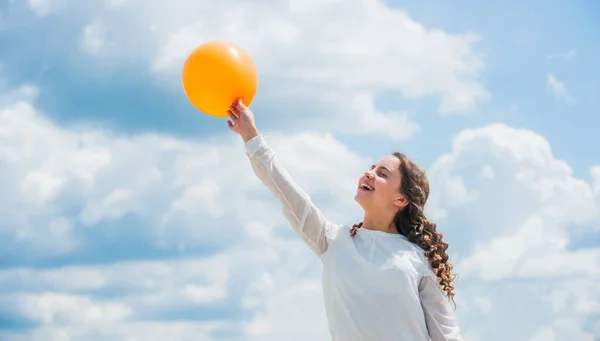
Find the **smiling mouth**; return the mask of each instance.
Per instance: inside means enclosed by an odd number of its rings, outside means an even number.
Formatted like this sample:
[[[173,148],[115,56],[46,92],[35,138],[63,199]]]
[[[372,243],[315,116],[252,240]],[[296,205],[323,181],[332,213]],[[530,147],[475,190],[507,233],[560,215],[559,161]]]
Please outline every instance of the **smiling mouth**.
[[[367,191],[373,191],[374,189],[373,187],[365,183],[362,183],[359,188]]]

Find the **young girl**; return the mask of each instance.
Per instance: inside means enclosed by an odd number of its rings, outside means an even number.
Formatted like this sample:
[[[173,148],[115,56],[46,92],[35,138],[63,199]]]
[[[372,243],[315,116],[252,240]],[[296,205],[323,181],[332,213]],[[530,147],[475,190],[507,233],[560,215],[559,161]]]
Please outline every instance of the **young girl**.
[[[446,251],[448,244],[442,241],[442,234],[436,231],[436,224],[428,221],[422,212],[429,193],[429,183],[422,169],[401,153],[384,156],[359,179],[355,199],[365,212],[363,222],[350,228],[331,223],[312,202],[310,198],[287,173],[256,128],[253,113],[240,101],[236,101],[230,106],[228,125],[230,129],[240,135],[245,143],[246,152],[256,175],[281,202],[284,214],[294,229],[304,241],[320,258],[323,264],[323,287],[329,330],[334,341],[462,341],[457,321],[449,300],[453,298],[453,275]]]

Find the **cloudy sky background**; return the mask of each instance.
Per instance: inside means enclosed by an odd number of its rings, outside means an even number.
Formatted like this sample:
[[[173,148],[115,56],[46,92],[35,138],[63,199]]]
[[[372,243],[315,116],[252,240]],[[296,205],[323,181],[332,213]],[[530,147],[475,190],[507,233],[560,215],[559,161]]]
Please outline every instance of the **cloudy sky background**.
[[[396,149],[407,153],[427,168],[433,189],[427,210],[446,237],[457,273],[457,312],[466,340],[600,340],[600,153],[600,92],[600,4],[594,1],[475,1],[331,0],[173,0],[169,6],[158,0],[0,0],[0,341],[133,340],[329,340],[320,285],[320,262],[291,232],[276,203],[251,172],[240,139],[229,131],[224,120],[202,115],[185,99],[180,80],[181,65],[192,48],[211,40],[229,40],[243,47],[254,58],[260,77],[260,89],[253,106],[259,126],[288,169],[333,221],[354,224],[362,215],[352,198],[356,179],[377,158]]]

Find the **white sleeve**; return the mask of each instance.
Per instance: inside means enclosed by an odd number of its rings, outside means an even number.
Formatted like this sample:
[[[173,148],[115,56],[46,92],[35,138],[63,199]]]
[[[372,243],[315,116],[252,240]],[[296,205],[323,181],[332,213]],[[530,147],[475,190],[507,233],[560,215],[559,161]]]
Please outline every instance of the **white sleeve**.
[[[426,324],[431,341],[463,341],[458,324],[457,318],[445,292],[441,289],[436,278],[432,276],[427,275],[421,278],[419,286],[420,296],[425,318]]]
[[[245,145],[246,153],[250,160],[254,172],[259,179],[280,202],[285,216],[293,228],[310,248],[320,257],[328,248],[328,237],[336,225],[326,219],[322,213],[312,202],[310,198],[291,177],[277,159],[274,152],[266,143],[263,136],[259,135],[247,141]]]

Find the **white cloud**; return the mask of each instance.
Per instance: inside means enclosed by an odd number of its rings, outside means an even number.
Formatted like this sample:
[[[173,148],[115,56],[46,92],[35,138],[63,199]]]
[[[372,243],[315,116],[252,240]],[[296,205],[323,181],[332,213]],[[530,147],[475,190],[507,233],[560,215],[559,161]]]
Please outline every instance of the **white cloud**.
[[[276,288],[268,292],[268,298],[262,310],[245,328],[247,335],[245,340],[266,340],[264,339],[299,341],[304,340],[328,340],[329,333],[323,308],[323,301],[320,281],[316,280],[308,282],[297,283],[295,279],[291,279],[278,284]]]
[[[140,322],[84,325],[68,326],[42,326],[30,333],[26,334],[15,332],[0,333],[3,339],[14,341],[58,341],[81,340],[116,340],[139,341],[156,341],[167,340],[190,341],[215,341],[210,335],[227,325],[217,322],[197,322],[191,321],[157,322],[153,321],[151,322]]]
[[[550,54],[546,57],[549,59],[557,59],[570,60],[575,58],[578,54],[576,50],[572,48],[567,51]]]
[[[16,243],[43,246],[44,252],[65,252],[84,248],[87,233],[81,227],[113,222],[128,216],[142,217],[152,223],[139,231],[132,226],[123,227],[122,233],[142,234],[165,247],[186,247],[220,241],[224,238],[238,239],[240,227],[230,227],[215,235],[212,223],[239,224],[244,218],[259,219],[263,208],[280,211],[274,202],[265,206],[262,202],[248,203],[257,188],[261,188],[251,172],[239,138],[232,136],[220,137],[218,142],[193,143],[151,134],[128,137],[118,137],[103,131],[82,127],[71,129],[59,128],[42,116],[27,101],[0,108],[0,160],[8,165],[1,170],[5,205],[0,211],[7,222],[5,233],[13,234]],[[370,162],[354,153],[330,135],[305,132],[294,135],[268,135],[285,161],[294,167],[294,172],[315,196],[336,198],[335,204],[324,209],[353,205],[352,194],[356,180]],[[283,222],[282,217],[276,215],[270,222]],[[323,173],[338,174],[330,179],[322,177]],[[341,192],[347,199],[337,200]],[[232,134],[224,127],[224,134]],[[73,212],[73,204],[80,209]],[[64,215],[67,210],[71,212],[68,217]],[[53,239],[56,243],[45,243]]]
[[[318,267],[318,259],[297,239],[289,240],[289,231],[279,207],[252,173],[238,137],[232,135],[202,142],[191,142],[153,134],[124,137],[88,127],[61,128],[45,118],[27,100],[0,106],[0,184],[3,189],[0,199],[0,231],[9,256],[16,261],[52,262],[57,257],[74,260],[82,254],[94,261],[86,250],[101,248],[100,258],[123,249],[149,248],[157,254],[186,257],[174,260],[126,261],[118,258],[104,265],[71,265],[47,270],[23,268],[0,270],[1,301],[20,308],[10,311],[41,323],[27,334],[26,340],[84,339],[96,334],[107,339],[158,339],[166,334],[146,335],[147,331],[162,326],[182,340],[204,338],[223,329],[237,329],[257,339],[289,334],[292,321],[299,319],[297,313],[323,309],[315,273],[306,278],[306,272]],[[304,132],[297,134],[268,134],[267,138],[291,172],[333,219],[347,219],[357,178],[370,163],[369,159],[358,155],[327,133]],[[222,306],[234,315],[220,317],[218,322],[144,322],[171,312],[211,309]],[[292,309],[285,315],[278,310],[282,303],[295,297],[299,311]],[[327,339],[328,333],[322,320],[321,327],[310,333],[312,339]],[[245,324],[235,321],[235,313],[260,313]],[[0,339],[20,340],[21,335],[1,331]],[[196,255],[207,246],[220,248],[206,255]],[[138,226],[125,219],[128,215],[142,219]],[[272,321],[285,318],[290,323],[279,325]],[[319,321],[318,313],[304,325]],[[102,239],[114,234],[116,239]]]
[[[66,265],[48,270],[23,267],[0,270],[1,307],[42,323],[25,333],[0,331],[2,340],[214,340],[219,333],[233,333],[232,340],[328,340],[319,282],[319,262],[299,241],[284,234],[289,231],[276,204],[252,175],[239,144],[221,136],[211,141],[192,142],[153,134],[121,136],[94,128],[61,128],[46,119],[29,103],[38,90],[30,86],[0,95],[0,233],[10,259],[25,263],[58,258],[72,262],[88,249],[102,248],[102,257],[113,256],[103,264]],[[145,65],[168,85],[178,89],[180,65],[191,48],[207,40],[222,39],[237,42],[250,52],[261,71],[261,98],[282,108],[273,116],[287,117],[295,127],[363,135],[374,134],[397,140],[410,138],[421,129],[401,107],[383,111],[374,104],[383,92],[399,93],[411,99],[439,96],[441,114],[466,113],[490,96],[480,80],[484,62],[475,49],[477,35],[456,35],[425,27],[402,12],[377,1],[255,1],[251,3],[179,0],[167,7],[162,2],[129,0],[109,0],[102,18],[94,14],[82,33],[81,47],[91,55],[103,56],[94,63],[115,60]],[[451,154],[440,157],[432,168],[432,210],[459,261],[458,301],[466,340],[520,339],[591,340],[592,336],[582,330],[583,321],[598,314],[598,249],[571,249],[571,231],[597,219],[600,200],[600,168],[592,168],[592,182],[574,178],[570,166],[554,157],[547,140],[529,131],[496,125],[461,132],[455,140]],[[332,219],[342,222],[355,222],[359,213],[351,199],[356,178],[369,162],[327,133],[304,131],[296,134],[270,133],[268,137],[286,165]],[[485,320],[495,328],[500,321],[512,326],[523,320],[515,309],[525,301],[533,320],[525,331],[513,328],[509,337],[486,337]],[[32,2],[41,16],[60,10],[59,2]],[[528,284],[507,295],[493,288],[507,288],[514,277]],[[554,77],[553,91],[569,100],[565,86]],[[124,248],[137,257],[159,258],[152,260],[123,260]],[[201,321],[207,315],[216,315],[213,321]]]
[[[328,333],[324,317],[320,284],[313,274],[309,279],[301,273],[315,267],[318,261],[303,245],[272,236],[258,244],[246,243],[235,249],[204,259],[185,260],[120,262],[103,265],[75,266],[45,270],[14,269],[0,271],[0,282],[4,288],[20,283],[14,290],[33,292],[44,290],[41,294],[16,295],[20,313],[42,323],[28,334],[28,340],[36,340],[43,335],[78,339],[99,335],[104,339],[145,338],[147,328],[163,327],[169,330],[176,330],[177,340],[199,339],[214,340],[210,335],[222,328],[241,331],[245,335],[238,339],[251,340],[277,339],[285,335],[290,340],[301,340],[310,337],[315,340],[327,340]],[[222,307],[230,310],[231,316],[225,315],[212,322],[195,321],[187,323],[160,321],[162,317],[172,311],[195,311],[200,314],[211,307]],[[119,293],[112,302],[94,300],[84,295],[98,291]],[[244,312],[255,312],[255,316],[247,322],[234,321],[240,310]],[[240,300],[237,306],[227,308],[227,299]],[[8,340],[21,340],[15,335],[0,333]],[[58,294],[65,291],[82,292],[78,295]],[[148,336],[150,340],[159,340],[160,334]],[[252,234],[256,225],[248,226],[247,233]],[[187,313],[187,318],[195,320],[195,313]],[[305,319],[299,324],[300,317]]]
[[[18,308],[26,317],[30,318],[34,321],[44,324],[81,324],[116,321],[122,320],[132,314],[131,308],[124,304],[116,302],[92,302],[91,298],[66,294],[44,293],[37,295],[23,295],[18,298]]]
[[[502,124],[495,124],[483,128],[463,131],[455,138],[452,153],[439,158],[430,171],[433,191],[431,202],[432,213],[440,219],[447,218],[447,207],[456,207],[455,215],[468,207],[465,218],[482,228],[468,241],[467,246],[474,246],[474,253],[460,263],[463,276],[474,272],[485,279],[498,279],[513,276],[563,276],[575,274],[591,274],[598,264],[594,255],[600,254],[600,250],[567,251],[569,234],[566,229],[575,225],[580,225],[599,219],[599,208],[590,183],[573,177],[571,168],[564,162],[554,157],[548,143],[543,137],[527,130],[514,129]],[[465,194],[477,191],[477,200],[465,200]],[[488,176],[493,171],[494,177],[482,176],[482,168]],[[460,186],[449,186],[453,183],[460,183]]]
[[[593,187],[595,194],[596,194],[600,195],[600,166],[595,166],[597,167],[592,167],[590,173],[592,177],[592,181]]]
[[[91,54],[97,54],[101,52],[105,48],[108,28],[101,20],[96,21],[96,22],[86,25],[83,30],[81,40],[81,47],[84,52]]]
[[[251,173],[239,140],[224,138],[203,142],[190,142],[152,134],[125,137],[90,128],[62,129],[43,117],[26,101],[0,109],[0,159],[7,167],[1,168],[4,188],[0,216],[10,224],[3,225],[10,245],[19,245],[45,259],[61,253],[74,257],[79,251],[100,242],[86,231],[110,232],[102,225],[119,228],[124,237],[132,227],[124,224],[115,225],[129,213],[144,219],[143,231],[145,244],[180,255],[185,259],[117,260],[101,265],[73,265],[46,270],[22,268],[0,270],[0,284],[4,289],[2,303],[12,302],[22,315],[42,323],[24,336],[4,331],[0,336],[8,340],[43,340],[81,339],[95,335],[100,339],[159,339],[165,335],[155,330],[160,326],[179,339],[213,339],[212,335],[235,331],[240,335],[234,339],[301,339],[328,340],[321,295],[318,260],[297,238],[289,239],[284,232],[289,232],[277,205]],[[477,340],[487,334],[475,321],[478,314],[511,321],[511,315],[500,315],[504,297],[489,290],[485,281],[522,277],[556,283],[533,292],[543,310],[548,305],[554,320],[531,326],[538,329],[518,334],[526,339],[535,335],[578,336],[587,337],[580,323],[600,310],[594,284],[599,276],[598,250],[567,250],[568,226],[587,223],[598,217],[598,193],[594,184],[574,178],[568,165],[554,157],[547,141],[533,132],[498,124],[461,132],[454,140],[452,153],[441,156],[429,171],[433,191],[431,201],[434,211],[445,210],[446,216],[438,222],[447,239],[460,232],[461,243],[451,242],[451,253],[461,249],[457,270],[460,276],[459,311],[467,338]],[[268,134],[268,139],[290,171],[333,220],[347,223],[360,218],[351,199],[357,177],[372,160],[356,154],[328,133],[305,132],[297,134]],[[211,322],[148,322],[182,310],[190,317],[217,307],[232,311]],[[199,245],[228,245],[208,255],[190,258]],[[125,245],[133,246],[126,238],[102,244],[106,250]],[[65,215],[61,205],[77,202],[79,209]],[[234,320],[239,313],[250,314],[244,322]],[[32,211],[38,215],[37,221],[28,221]],[[598,178],[598,168],[592,169],[592,179]],[[27,204],[16,211],[17,202]]]
[[[547,76],[547,86],[553,93],[557,100],[562,101],[567,104],[572,104],[575,100],[568,94],[566,86],[563,82],[559,81],[554,74],[550,73]]]
[[[34,13],[40,17],[43,17],[57,12],[61,10],[68,4],[68,0],[27,0],[27,4]]]
[[[108,8],[111,9],[118,9],[124,6],[129,5],[135,2],[137,0],[108,0],[107,3]]]
[[[15,89],[11,88],[7,88],[5,84],[5,80],[0,76],[0,90],[3,90],[0,94],[0,105],[4,106],[13,104],[19,102],[27,102],[32,100],[36,98],[38,94],[38,88],[32,85],[25,85]],[[0,65],[0,73],[2,70],[2,65]]]
[[[493,304],[490,298],[488,297],[476,297],[475,296],[474,301],[478,309],[483,313],[487,313],[493,308]]]
[[[437,29],[424,27],[399,9],[389,7],[380,1],[284,1],[262,0],[249,3],[229,0],[222,2],[178,0],[166,7],[162,1],[146,1],[142,10],[137,2],[109,1],[110,10],[101,16],[102,30],[90,30],[97,33],[113,32],[103,36],[102,59],[97,62],[115,66],[114,59],[138,67],[143,63],[170,89],[180,88],[180,72],[184,61],[193,48],[212,40],[232,41],[248,51],[256,63],[260,78],[260,87],[257,101],[283,112],[294,127],[303,129],[326,124],[333,131],[356,135],[381,135],[394,140],[408,139],[418,132],[418,127],[412,120],[411,114],[399,107],[383,111],[376,104],[383,94],[404,96],[410,100],[433,96],[439,99],[439,111],[443,114],[458,114],[468,112],[490,97],[481,79],[484,66],[483,59],[474,48],[479,38],[476,34],[449,34]],[[94,52],[100,44],[92,43]],[[270,114],[274,118],[280,118],[281,114]]]
[[[528,340],[531,341],[559,341],[566,340],[591,341],[595,341],[594,335],[581,331],[579,327],[570,320],[557,320],[551,325],[546,326],[537,331],[535,335]]]
[[[474,295],[465,299],[493,318],[509,319],[507,315],[499,315],[507,294],[488,290],[494,287],[506,287],[505,291],[518,280],[523,285],[511,302],[506,314],[515,309],[518,299],[526,300],[539,305],[539,315],[546,307],[553,312],[547,316],[553,319],[548,326],[539,325],[534,334],[523,334],[523,339],[592,340],[592,335],[583,328],[600,310],[596,303],[600,298],[591,288],[600,278],[600,247],[579,248],[573,244],[572,236],[600,223],[600,194],[595,188],[596,167],[592,171],[592,183],[576,178],[568,164],[555,158],[548,142],[541,136],[529,130],[512,128],[503,124],[493,124],[481,128],[464,130],[455,137],[451,153],[440,156],[429,171],[432,187],[430,214],[438,220],[440,228],[450,243],[451,254],[459,251],[454,260],[459,278],[459,288],[465,287],[459,295]],[[465,200],[465,193],[475,193],[471,200]],[[522,290],[533,291],[533,295],[528,298]],[[485,298],[481,297],[480,289],[486,293]],[[516,326],[513,332],[522,333]],[[529,309],[525,304],[518,309]]]

